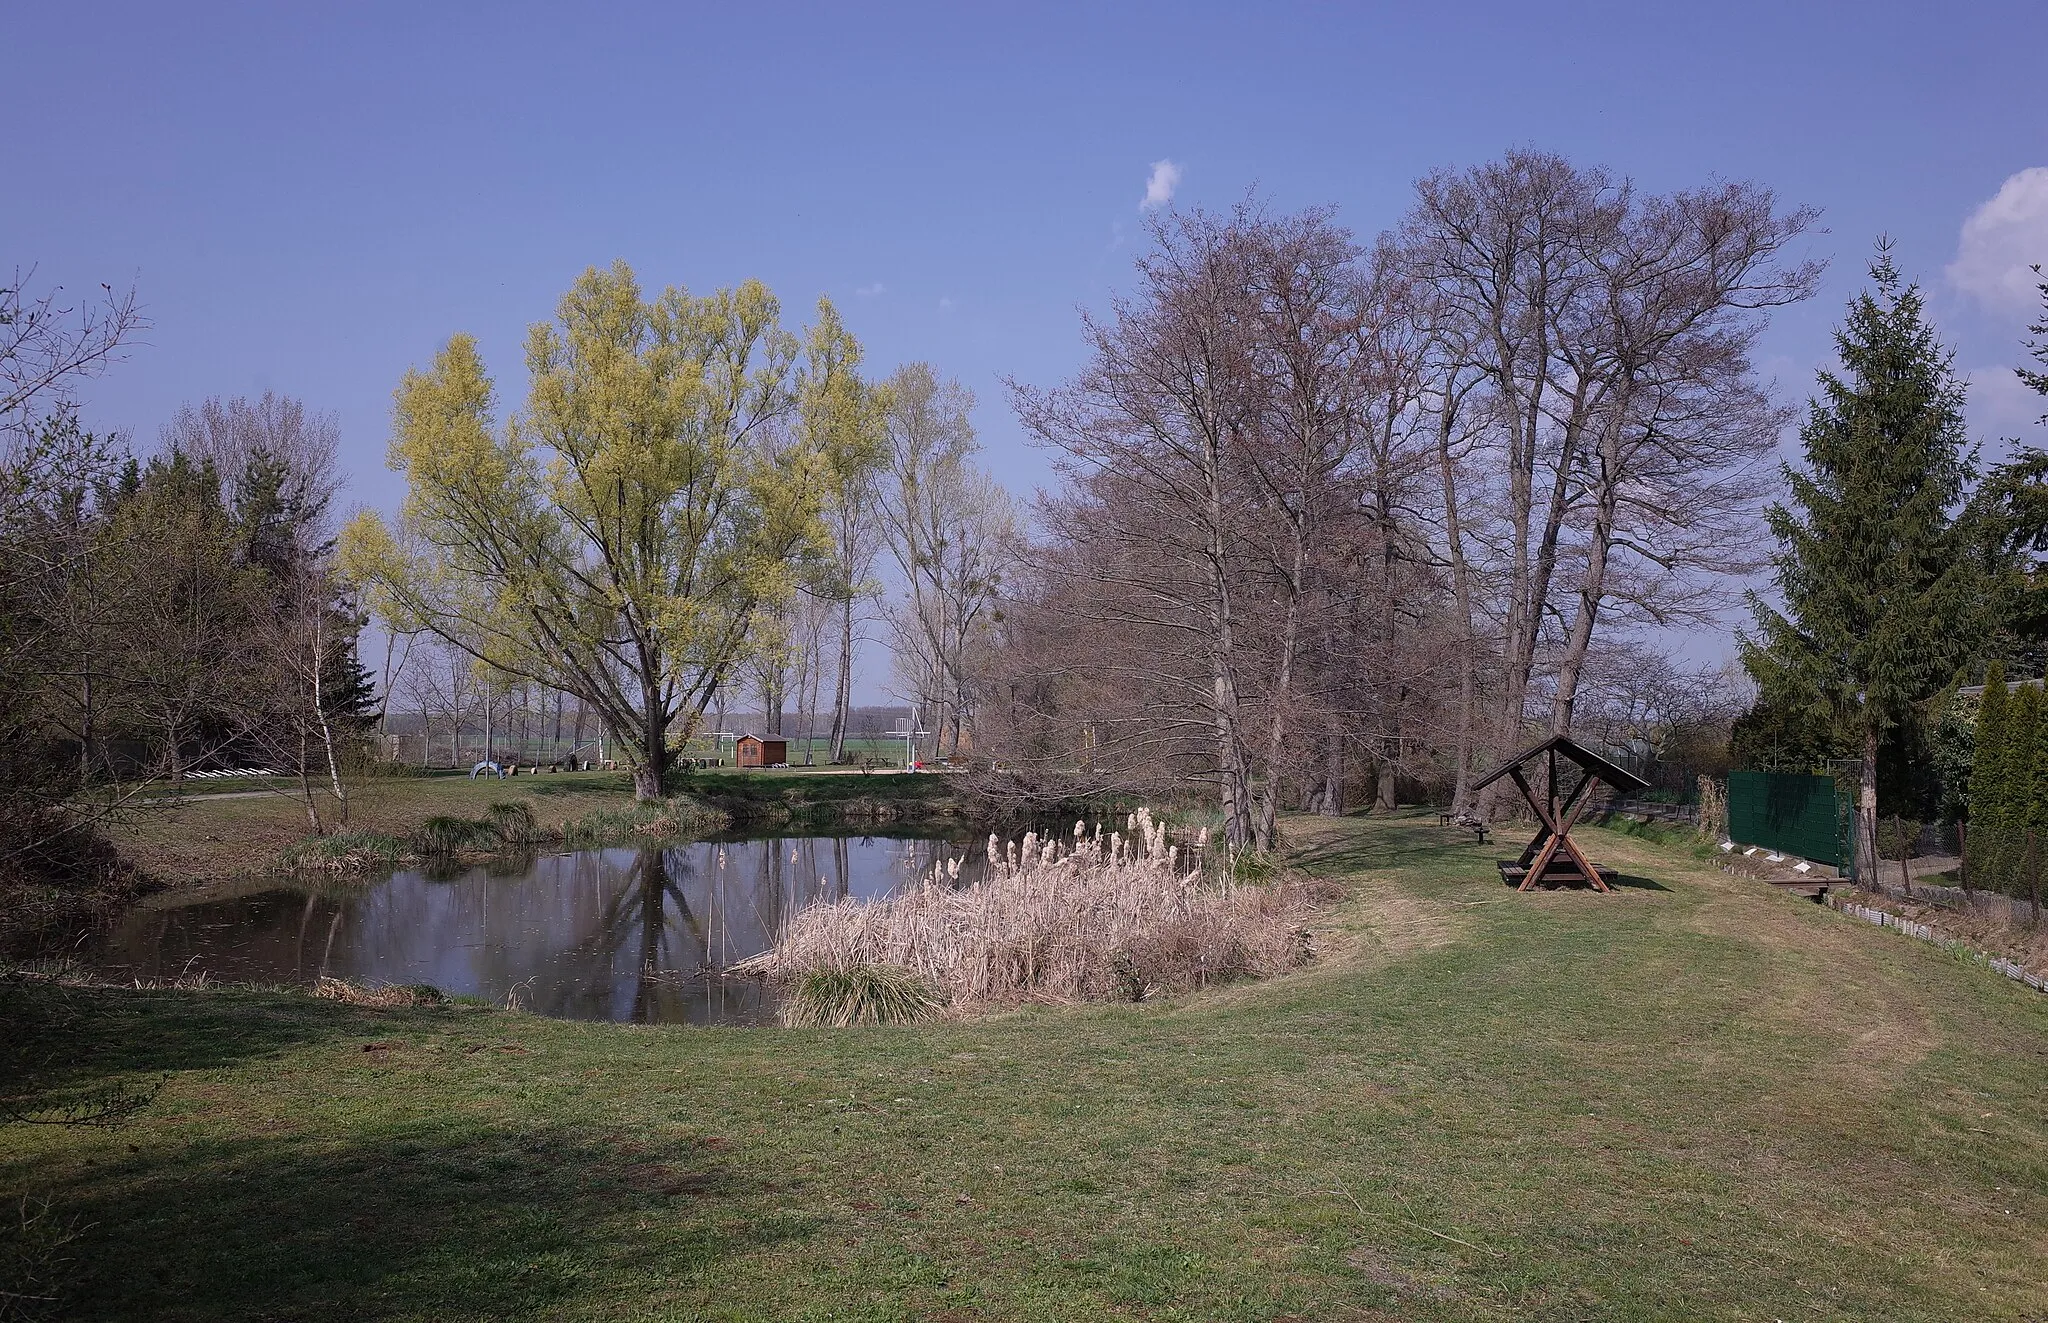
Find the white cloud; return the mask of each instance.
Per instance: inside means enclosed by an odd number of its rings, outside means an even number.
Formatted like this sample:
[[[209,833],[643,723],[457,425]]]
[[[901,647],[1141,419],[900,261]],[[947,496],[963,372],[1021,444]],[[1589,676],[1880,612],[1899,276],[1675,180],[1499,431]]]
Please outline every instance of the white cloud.
[[[949,297],[941,297],[938,301],[938,307],[943,312],[949,312],[953,310],[956,305],[954,300]]]
[[[886,292],[887,287],[883,282],[877,281],[856,288],[855,292],[858,297],[873,297]]]
[[[1976,209],[1963,224],[1956,258],[1947,269],[1948,278],[1957,289],[1998,310],[2025,310],[2034,307],[2039,279],[2029,268],[2033,263],[2048,266],[2048,166],[2021,170],[2008,178],[1994,196]]]
[[[1969,414],[1973,433],[1981,439],[2017,437],[2039,445],[2043,439],[2033,429],[2044,413],[2048,413],[2048,400],[2028,387],[2017,376],[2011,365],[1999,365],[1977,369],[1967,374]]]
[[[1163,159],[1152,164],[1144,195],[1139,205],[1140,212],[1168,206],[1171,202],[1182,178],[1182,167],[1169,159]]]

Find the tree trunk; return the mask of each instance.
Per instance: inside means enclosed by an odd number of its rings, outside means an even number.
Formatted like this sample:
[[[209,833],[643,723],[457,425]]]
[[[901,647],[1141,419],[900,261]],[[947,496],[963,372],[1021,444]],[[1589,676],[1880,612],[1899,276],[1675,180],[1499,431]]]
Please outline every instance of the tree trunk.
[[[1237,723],[1238,693],[1235,678],[1235,632],[1231,594],[1226,572],[1227,556],[1220,446],[1212,436],[1205,456],[1207,561],[1211,580],[1213,637],[1210,654],[1221,795],[1226,839],[1232,846],[1243,847],[1254,843],[1254,828],[1248,767]]]
[[[1321,816],[1334,818],[1343,816],[1345,811],[1344,790],[1344,732],[1341,721],[1333,717],[1328,722],[1324,738],[1322,784],[1316,798],[1315,809]]]
[[[650,690],[641,717],[642,735],[633,765],[633,774],[636,800],[643,802],[663,799],[667,791],[667,777],[670,759],[666,743],[667,716]]]
[[[308,815],[310,831],[317,836],[325,835],[325,829],[318,814],[316,801],[310,775],[310,740],[308,730],[300,724],[297,770],[302,801]]]
[[[1576,694],[1605,592],[1605,578],[1617,517],[1622,464],[1620,449],[1620,427],[1618,423],[1608,427],[1601,438],[1597,508],[1587,562],[1579,593],[1579,604],[1560,666],[1552,713],[1552,734],[1569,735],[1574,715]]]
[[[853,599],[850,592],[842,604],[839,654],[837,660],[833,721],[830,744],[829,761],[835,765],[846,761],[846,745],[850,715],[850,687],[853,644]]]
[[[1856,833],[1855,852],[1858,885],[1874,887],[1878,880],[1876,838],[1878,736],[1874,727],[1866,731],[1860,775],[1859,797],[1856,813]]]
[[[1477,645],[1469,567],[1465,552],[1455,468],[1450,448],[1456,413],[1463,396],[1447,386],[1438,429],[1437,457],[1444,502],[1446,535],[1452,573],[1452,584],[1459,628],[1459,693],[1454,746],[1454,778],[1452,813],[1463,814],[1470,812],[1470,766],[1475,724]]]

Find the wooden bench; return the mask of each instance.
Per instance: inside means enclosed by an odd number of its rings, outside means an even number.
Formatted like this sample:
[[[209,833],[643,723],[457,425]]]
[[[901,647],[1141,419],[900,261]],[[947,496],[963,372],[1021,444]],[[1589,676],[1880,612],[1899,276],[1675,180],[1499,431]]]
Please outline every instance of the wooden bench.
[[[1476,843],[1482,845],[1488,844],[1488,825],[1483,821],[1469,814],[1452,814],[1447,812],[1439,814],[1440,825],[1452,826],[1475,835]]]

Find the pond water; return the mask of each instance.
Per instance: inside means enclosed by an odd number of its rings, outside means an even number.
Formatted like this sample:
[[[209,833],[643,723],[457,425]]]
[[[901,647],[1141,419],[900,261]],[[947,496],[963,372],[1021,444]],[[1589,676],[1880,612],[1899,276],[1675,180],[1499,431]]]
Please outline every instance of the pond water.
[[[788,837],[604,849],[512,859],[443,872],[404,870],[378,882],[284,878],[143,906],[105,936],[92,961],[114,977],[166,978],[202,972],[215,981],[313,985],[322,975],[368,984],[429,984],[449,995],[470,995],[560,1018],[658,1023],[757,1024],[775,1020],[774,995],[755,979],[722,977],[718,971],[765,950],[787,916],[822,899],[882,897],[969,850],[946,841],[871,837]]]

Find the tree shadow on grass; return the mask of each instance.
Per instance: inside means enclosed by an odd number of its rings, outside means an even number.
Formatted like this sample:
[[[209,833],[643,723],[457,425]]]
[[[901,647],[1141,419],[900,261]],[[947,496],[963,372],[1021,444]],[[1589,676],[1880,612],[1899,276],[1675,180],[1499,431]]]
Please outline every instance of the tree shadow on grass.
[[[1418,817],[1377,821],[1365,832],[1307,845],[1291,854],[1291,863],[1319,871],[1342,872],[1397,868],[1429,868],[1451,873],[1473,870],[1474,880],[1491,871],[1496,854],[1504,847],[1497,839],[1481,846],[1471,834],[1452,827],[1441,827]]]
[[[71,1180],[41,1189],[55,1213],[89,1227],[64,1304],[77,1316],[108,1320],[474,1318],[608,1316],[672,1293],[726,1258],[819,1233],[823,1220],[761,1207],[756,1188],[731,1176],[709,1149],[686,1140],[651,1141],[547,1127],[513,1126],[454,1113],[434,1120],[361,1126],[345,1133],[205,1139],[72,1169]]]
[[[487,1012],[452,1007],[374,1011],[287,992],[219,989],[203,991],[68,986],[42,981],[0,979],[0,1097],[30,1101],[126,1076],[222,1068],[247,1059],[276,1056],[301,1046],[343,1038],[440,1029]]]
[[[600,795],[610,796],[631,795],[633,788],[630,774],[618,773],[599,776],[575,773],[576,779],[556,779],[546,776],[516,778],[516,792],[541,798]],[[512,787],[507,786],[508,793],[512,793]]]

